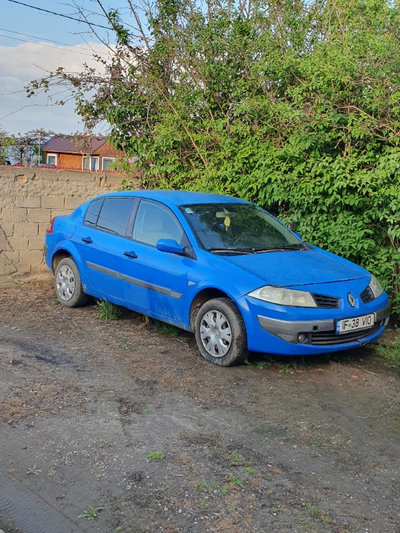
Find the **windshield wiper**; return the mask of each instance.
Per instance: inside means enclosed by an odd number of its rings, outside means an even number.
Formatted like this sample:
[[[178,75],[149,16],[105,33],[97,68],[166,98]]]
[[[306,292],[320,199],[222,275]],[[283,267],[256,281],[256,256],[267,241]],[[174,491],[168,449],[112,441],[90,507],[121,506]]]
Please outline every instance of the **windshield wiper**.
[[[212,253],[231,254],[253,254],[273,252],[281,251],[302,250],[307,249],[307,247],[303,242],[298,244],[277,247],[255,248],[254,247],[250,248],[207,248],[207,252],[208,251]]]
[[[257,248],[253,248],[255,254],[256,253],[261,253],[272,252],[283,251],[304,250],[308,248],[303,243],[299,244],[301,243],[297,244],[277,247]]]
[[[240,249],[220,248],[222,249],[216,248],[207,248],[206,250],[212,253],[221,254],[231,254],[235,255],[242,254],[249,254],[256,253],[254,249]]]

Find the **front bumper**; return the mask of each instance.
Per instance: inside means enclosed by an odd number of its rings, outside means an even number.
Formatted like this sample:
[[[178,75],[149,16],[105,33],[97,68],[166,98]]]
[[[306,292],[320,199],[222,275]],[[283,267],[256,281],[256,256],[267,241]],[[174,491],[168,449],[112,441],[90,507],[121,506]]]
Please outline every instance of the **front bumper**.
[[[383,329],[388,323],[390,312],[390,304],[389,304],[375,312],[375,323],[373,327],[339,335],[336,332],[336,319],[310,320],[290,321],[272,318],[257,314],[258,322],[262,329],[275,337],[287,342],[303,346],[342,346],[346,344],[363,344],[374,339],[382,333]]]

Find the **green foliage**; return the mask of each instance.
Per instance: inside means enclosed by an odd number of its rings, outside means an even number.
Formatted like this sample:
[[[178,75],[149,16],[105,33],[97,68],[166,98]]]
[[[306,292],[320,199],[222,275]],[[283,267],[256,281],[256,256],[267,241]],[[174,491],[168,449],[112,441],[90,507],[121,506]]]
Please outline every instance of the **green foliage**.
[[[379,354],[386,359],[387,359],[390,364],[393,368],[400,368],[400,338],[392,340],[387,340],[383,339],[377,346],[377,350]]]
[[[32,84],[28,91],[51,88],[51,84],[70,82],[81,114],[89,127],[104,118],[111,126],[111,141],[136,159],[124,185],[129,188],[131,176],[140,173],[143,187],[196,189],[231,194],[259,203],[294,227],[308,241],[361,264],[377,276],[391,295],[394,311],[400,312],[400,49],[400,5],[388,0],[281,0],[203,3],[192,0],[156,0],[143,27],[135,7],[130,3],[140,37],[139,42],[124,28],[116,10],[108,15],[117,36],[116,54],[106,67],[108,73],[102,79],[89,70],[79,76],[70,76],[61,68],[48,78]]]
[[[109,321],[118,320],[120,317],[121,311],[120,313],[120,308],[116,305],[104,299],[100,299],[102,300],[97,300],[97,305],[99,317]]]
[[[148,451],[147,454],[147,458],[152,461],[160,461],[164,459],[165,457],[164,453],[160,451]]]
[[[84,518],[88,520],[95,520],[98,516],[99,512],[105,508],[101,507],[91,507],[78,516],[78,518]]]

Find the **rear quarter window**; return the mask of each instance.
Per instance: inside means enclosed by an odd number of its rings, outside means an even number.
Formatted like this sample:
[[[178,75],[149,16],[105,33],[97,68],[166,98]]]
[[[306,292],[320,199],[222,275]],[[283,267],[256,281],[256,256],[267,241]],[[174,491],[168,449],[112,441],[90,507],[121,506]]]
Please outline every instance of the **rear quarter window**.
[[[84,220],[84,224],[91,226],[96,226],[97,221],[101,206],[104,200],[105,199],[101,198],[90,203],[87,209]]]

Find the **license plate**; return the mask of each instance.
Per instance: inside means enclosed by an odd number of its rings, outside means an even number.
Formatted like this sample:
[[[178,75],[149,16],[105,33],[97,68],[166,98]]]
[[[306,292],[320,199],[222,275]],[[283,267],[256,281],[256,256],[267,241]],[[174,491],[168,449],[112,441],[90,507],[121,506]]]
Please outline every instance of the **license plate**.
[[[336,330],[338,334],[346,333],[350,331],[355,331],[370,328],[374,325],[375,321],[375,313],[344,319],[337,322],[337,326]]]

